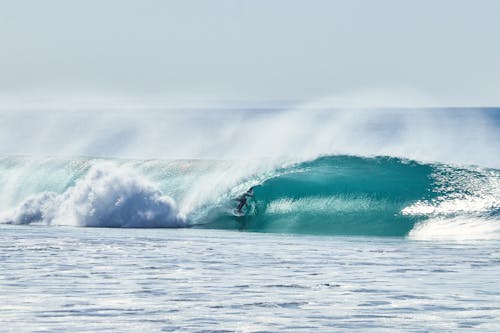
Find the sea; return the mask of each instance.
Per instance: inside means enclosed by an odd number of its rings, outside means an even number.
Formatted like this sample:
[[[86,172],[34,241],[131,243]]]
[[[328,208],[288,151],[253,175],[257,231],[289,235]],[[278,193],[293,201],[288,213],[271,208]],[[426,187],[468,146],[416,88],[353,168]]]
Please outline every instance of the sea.
[[[359,332],[499,332],[500,323],[500,108],[388,109],[340,110],[308,105],[294,108],[150,109],[0,110],[0,332]],[[241,210],[237,208],[250,187],[252,191]]]

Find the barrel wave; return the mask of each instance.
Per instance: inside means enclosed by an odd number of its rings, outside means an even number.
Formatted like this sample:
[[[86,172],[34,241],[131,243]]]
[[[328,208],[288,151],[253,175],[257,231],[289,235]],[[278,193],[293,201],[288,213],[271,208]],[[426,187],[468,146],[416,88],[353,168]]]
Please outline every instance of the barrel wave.
[[[91,227],[178,227],[209,228],[264,232],[328,235],[407,236],[419,239],[439,238],[451,235],[458,237],[497,238],[500,233],[500,172],[494,169],[426,163],[391,157],[334,156],[321,157],[307,161],[279,161],[143,160],[129,160],[78,158],[73,159],[10,157],[0,159],[1,210],[0,222],[12,224],[52,224]],[[239,196],[253,185],[254,195],[243,209],[243,214],[235,214]]]
[[[429,200],[437,196],[432,190],[432,167],[411,161],[385,157],[365,158],[346,156],[329,156],[319,158],[313,161],[303,163],[278,171],[278,175],[266,180],[255,188],[254,200],[250,202],[245,216],[235,218],[230,215],[217,214],[217,218],[206,226],[221,228],[241,228],[247,230],[267,232],[285,232],[315,234],[378,235],[393,236],[401,236],[407,234],[419,217],[400,213],[404,208],[419,200]]]

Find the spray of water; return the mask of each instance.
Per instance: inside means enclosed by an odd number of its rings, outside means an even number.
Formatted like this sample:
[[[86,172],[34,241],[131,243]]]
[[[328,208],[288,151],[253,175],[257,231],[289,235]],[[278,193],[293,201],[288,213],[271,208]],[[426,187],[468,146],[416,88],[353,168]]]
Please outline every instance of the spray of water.
[[[67,103],[63,105],[1,105],[0,110],[0,153],[4,155],[53,156],[89,156],[152,159],[214,159],[227,161],[213,164],[189,177],[189,189],[176,198],[177,203],[165,195],[171,189],[160,190],[150,185],[142,173],[130,177],[120,168],[84,168],[88,175],[102,175],[90,181],[88,177],[73,184],[74,179],[67,179],[62,182],[73,186],[29,197],[17,211],[11,210],[1,218],[8,223],[29,223],[36,221],[55,224],[70,221],[73,225],[146,226],[181,226],[186,224],[185,216],[203,212],[204,205],[226,201],[274,174],[279,168],[323,155],[343,154],[365,156],[387,155],[421,161],[500,168],[500,136],[498,111],[483,109],[451,109],[439,108],[427,109],[403,108],[401,98],[393,107],[375,108],[367,106],[388,104],[379,103],[380,95],[346,96],[350,100],[363,100],[359,103],[339,103],[338,98],[315,101],[311,103],[251,108],[224,104],[198,105],[190,107],[160,103],[156,104],[136,103],[130,105],[89,103],[84,105]],[[29,163],[24,165],[5,184],[2,196],[6,203],[20,191],[19,183],[30,173],[21,171],[29,167]],[[417,214],[419,210],[441,210],[452,204],[449,200],[441,203],[418,203],[405,209],[402,214]],[[125,219],[125,215],[134,213],[129,208],[142,213],[131,219]],[[99,202],[115,208],[107,213]],[[42,193],[33,187],[29,192]],[[106,186],[110,187],[110,192],[103,191]],[[343,104],[350,107],[331,107]],[[136,180],[130,184],[127,178]]]
[[[178,211],[174,200],[167,196],[163,195],[143,178],[124,168],[118,168],[109,164],[98,164],[91,167],[87,174],[73,186],[61,194],[54,192],[44,192],[31,196],[15,209],[4,211],[0,217],[0,222],[10,224],[42,224],[83,226],[94,227],[181,227],[186,225],[186,220]]]
[[[403,105],[418,105],[419,97],[404,98],[382,92],[366,93],[322,99],[307,103],[252,108],[235,104],[214,103],[184,107],[164,101],[153,102],[132,100],[120,103],[110,100],[92,103],[92,97],[86,103],[36,104],[0,104],[0,154],[118,157],[129,158],[145,158],[260,159],[264,157],[284,157],[304,160],[327,154],[346,154],[367,156],[380,155],[394,156],[424,161],[434,161],[468,165],[473,164],[496,168],[500,167],[500,138],[498,118],[490,110],[456,109],[423,109],[395,107]],[[373,105],[391,105],[374,109]]]

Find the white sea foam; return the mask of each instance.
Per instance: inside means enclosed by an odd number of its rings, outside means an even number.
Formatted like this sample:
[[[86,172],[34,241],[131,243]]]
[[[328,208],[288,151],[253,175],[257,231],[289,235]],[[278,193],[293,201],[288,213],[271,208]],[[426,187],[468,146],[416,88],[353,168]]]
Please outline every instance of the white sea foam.
[[[176,204],[172,198],[164,195],[151,184],[140,176],[125,168],[102,163],[92,166],[86,175],[63,193],[45,192],[31,196],[16,208],[3,212],[0,218],[1,222],[11,224],[30,224],[34,223],[100,227],[182,227],[186,225],[186,220],[178,211]]]
[[[416,224],[407,237],[411,239],[420,240],[449,240],[458,241],[481,240],[496,240],[500,239],[500,222],[498,219],[469,216],[460,216],[452,218],[440,217],[427,220]]]

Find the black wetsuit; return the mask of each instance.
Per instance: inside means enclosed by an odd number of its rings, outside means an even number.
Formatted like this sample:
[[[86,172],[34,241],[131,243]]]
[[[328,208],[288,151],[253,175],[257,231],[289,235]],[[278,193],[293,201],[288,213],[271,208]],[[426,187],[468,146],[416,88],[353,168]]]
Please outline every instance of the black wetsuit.
[[[243,195],[240,199],[240,202],[237,208],[237,210],[240,214],[243,207],[244,207],[247,201],[246,196],[247,195]]]
[[[242,208],[246,205],[247,201],[247,197],[252,197],[253,195],[252,190],[250,190],[248,191],[240,197],[239,201],[240,201],[238,205],[237,210],[238,213],[242,213]]]

